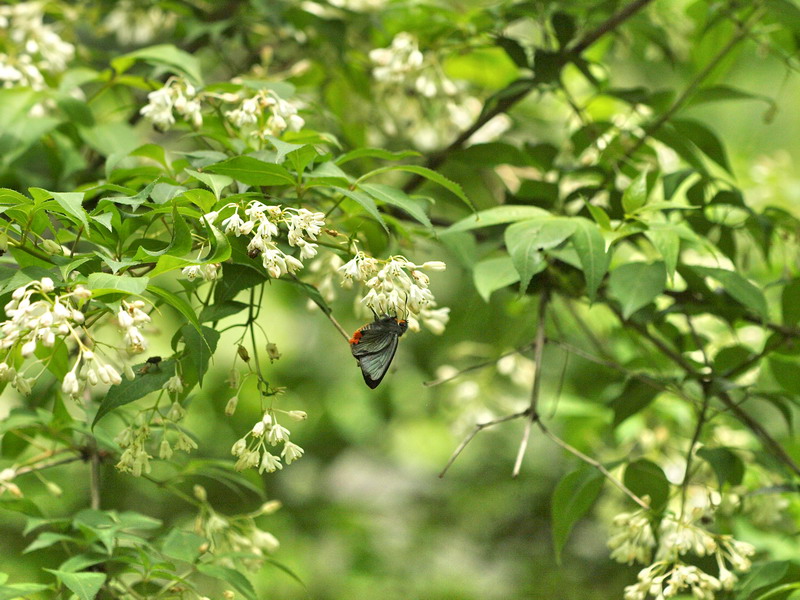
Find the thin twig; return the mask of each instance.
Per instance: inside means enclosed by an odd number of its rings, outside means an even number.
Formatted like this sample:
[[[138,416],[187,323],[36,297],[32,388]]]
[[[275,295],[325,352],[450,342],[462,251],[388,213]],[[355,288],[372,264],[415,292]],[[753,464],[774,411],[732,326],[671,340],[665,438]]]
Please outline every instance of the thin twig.
[[[479,432],[489,427],[505,422],[526,416],[530,413],[528,408],[523,411],[505,416],[488,422],[476,424],[474,428],[454,451],[444,468],[439,474],[439,478],[443,478],[450,467],[466,447]]]
[[[475,364],[460,370],[455,374],[422,383],[425,387],[432,387],[445,383],[457,378],[466,373],[493,365],[503,358],[516,354],[520,354],[529,350],[535,345],[531,343],[514,350],[507,352],[495,358]]]
[[[613,15],[603,23],[587,34],[578,42],[570,48],[571,53],[578,55],[586,50],[603,36],[608,33],[616,29],[620,25],[649,4],[653,0],[637,0],[624,7],[617,13]]]
[[[29,473],[43,470],[83,460],[85,458],[81,455],[72,456],[55,461],[28,466],[17,469],[14,476],[17,477]]]
[[[519,474],[524,456],[528,443],[532,424],[534,420],[538,419],[537,407],[540,391],[543,357],[545,342],[545,325],[549,300],[549,293],[545,290],[540,299],[534,351],[535,372],[532,385],[528,419],[525,426],[512,473],[512,477],[516,478]]]
[[[540,430],[555,443],[581,460],[598,470],[608,480],[640,506],[649,511],[651,507],[642,499],[615,477],[608,470],[603,464],[583,453],[551,432],[537,417],[535,421]]]
[[[703,399],[701,408],[698,414],[696,426],[687,452],[684,477],[681,486],[681,519],[685,511],[687,494],[689,483],[691,476],[691,467],[694,454],[694,450],[698,442],[704,425],[706,421],[710,401],[709,386],[710,381],[706,380],[703,383]]]
[[[99,510],[101,505],[100,488],[100,457],[96,445],[93,445],[90,457],[90,507],[95,510]]]

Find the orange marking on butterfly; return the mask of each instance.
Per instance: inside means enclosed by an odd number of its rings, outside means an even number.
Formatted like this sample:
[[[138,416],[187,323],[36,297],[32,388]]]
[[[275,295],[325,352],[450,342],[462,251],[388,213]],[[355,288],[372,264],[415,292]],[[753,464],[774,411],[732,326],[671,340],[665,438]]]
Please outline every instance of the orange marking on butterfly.
[[[354,345],[359,343],[363,335],[361,330],[360,329],[355,332],[354,332],[353,336],[349,341],[350,345]]]

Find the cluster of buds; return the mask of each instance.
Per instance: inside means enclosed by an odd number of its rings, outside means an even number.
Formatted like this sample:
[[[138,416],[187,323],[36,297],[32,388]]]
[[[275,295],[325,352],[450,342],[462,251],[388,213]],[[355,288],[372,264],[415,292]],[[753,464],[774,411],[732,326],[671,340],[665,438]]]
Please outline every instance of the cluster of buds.
[[[409,328],[419,332],[421,322],[435,334],[442,334],[449,319],[449,308],[436,308],[436,303],[433,295],[429,288],[430,278],[421,270],[442,271],[447,267],[442,261],[430,261],[418,265],[401,256],[392,256],[385,260],[379,260],[358,251],[353,258],[338,269],[342,276],[342,287],[351,288],[354,282],[361,282],[369,290],[361,303],[377,315],[401,316],[407,320]]]
[[[158,128],[163,131],[170,129],[176,122],[174,112],[182,117],[196,128],[201,126],[203,122],[200,97],[194,87],[182,77],[171,77],[164,86],[148,94],[148,103],[140,110],[140,114],[150,121]]]
[[[274,535],[256,525],[255,518],[271,515],[281,508],[281,503],[275,500],[267,501],[257,510],[250,514],[235,516],[226,516],[216,512],[207,500],[207,492],[201,485],[194,485],[194,497],[200,502],[199,512],[195,520],[194,531],[208,540],[208,546],[210,550],[221,555],[231,554],[248,567],[255,570],[261,567],[265,556],[278,550],[280,543]],[[233,568],[238,568],[240,564],[233,564],[233,559],[223,558],[222,563]]]
[[[238,107],[225,112],[226,117],[236,128],[252,130],[252,135],[264,138],[268,136],[278,136],[285,131],[300,131],[305,124],[304,119],[299,116],[297,107],[280,97],[272,91],[266,90],[261,90],[253,96],[241,100]],[[226,100],[240,100],[239,95],[234,95],[230,98],[225,97]]]
[[[637,583],[625,587],[624,600],[645,600],[649,595],[659,600],[676,596],[681,593],[689,593],[700,600],[713,600],[717,591],[733,589],[738,577],[732,571],[744,572],[751,568],[751,557],[756,551],[751,544],[734,539],[729,535],[713,534],[699,524],[700,511],[696,511],[691,519],[683,519],[669,513],[662,518],[657,542],[648,515],[642,510],[632,513],[622,513],[615,518],[613,524],[616,530],[607,544],[612,550],[611,557],[620,562],[631,564],[635,562],[648,565],[638,573]],[[715,558],[718,571],[717,575],[712,575],[693,565],[686,564],[684,557],[690,554],[700,557],[711,556]],[[656,555],[653,563],[649,564],[654,550]]]
[[[303,267],[302,261],[317,256],[317,238],[325,224],[324,213],[313,212],[303,208],[284,207],[277,205],[266,205],[259,201],[251,201],[244,210],[246,219],[239,214],[240,207],[234,203],[223,207],[221,211],[232,206],[235,212],[221,222],[226,234],[252,236],[247,249],[251,256],[260,256],[264,267],[272,278],[278,278],[287,273],[294,273]],[[288,228],[287,239],[289,245],[300,249],[299,258],[285,253],[278,247],[276,239],[280,234],[279,224],[283,224]],[[207,220],[212,223],[220,214],[217,212],[206,215]]]
[[[262,417],[245,436],[234,443],[231,452],[238,459],[235,465],[235,469],[240,471],[249,468],[258,468],[259,473],[266,471],[271,473],[284,468],[280,458],[288,465],[302,456],[304,451],[301,447],[290,441],[290,431],[278,423],[275,416],[276,410],[271,409],[264,412]],[[308,417],[304,411],[285,411],[292,420],[302,421]],[[270,452],[269,447],[274,447],[282,443],[283,447],[279,456]]]

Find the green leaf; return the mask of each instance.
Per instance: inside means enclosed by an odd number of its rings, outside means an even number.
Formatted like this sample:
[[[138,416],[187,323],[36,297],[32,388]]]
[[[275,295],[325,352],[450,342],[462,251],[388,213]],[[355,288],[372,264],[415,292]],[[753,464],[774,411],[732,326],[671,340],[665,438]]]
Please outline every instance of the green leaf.
[[[143,48],[116,58],[111,61],[112,67],[119,73],[125,72],[135,61],[140,60],[151,64],[164,66],[180,74],[187,76],[193,84],[200,85],[203,81],[201,67],[197,58],[171,44],[164,44]]]
[[[341,194],[353,200],[363,208],[364,208],[367,213],[380,223],[384,230],[388,233],[388,229],[384,220],[377,208],[373,199],[366,193],[356,190],[352,190],[336,186],[332,186]]]
[[[586,219],[580,218],[573,218],[576,227],[571,237],[571,242],[580,260],[586,283],[586,292],[590,301],[594,301],[598,289],[608,269],[609,255],[606,251],[604,239],[597,225]]]
[[[611,272],[608,284],[609,295],[620,302],[622,309],[623,317],[626,319],[639,309],[647,305],[663,291],[666,283],[666,271],[664,263],[660,262],[648,263],[634,262],[621,265]]]
[[[92,572],[68,572],[45,568],[45,570],[53,574],[71,591],[76,594],[79,600],[93,600],[96,596],[106,580],[106,575],[102,573]]]
[[[659,512],[665,507],[669,497],[669,483],[662,469],[654,463],[644,458],[627,464],[624,475],[624,485],[639,497],[650,496],[650,505],[654,511]]]
[[[265,162],[249,156],[238,156],[219,163],[207,166],[206,170],[225,175],[250,186],[278,186],[295,185],[296,181],[286,168],[280,165]]]
[[[738,593],[735,600],[747,600],[759,589],[775,584],[785,577],[789,569],[790,561],[772,561],[764,563],[755,564],[747,575],[743,577],[738,587]]]
[[[689,140],[703,152],[708,157],[730,173],[731,171],[723,145],[715,133],[699,121],[687,119],[672,119],[670,122],[677,132]]]
[[[633,214],[646,203],[648,194],[647,183],[647,172],[642,170],[638,175],[629,185],[623,193],[622,201],[622,205],[626,215]]]
[[[48,192],[64,211],[68,214],[75,217],[85,229],[89,229],[88,216],[86,211],[82,205],[84,195],[82,192]]]
[[[21,598],[27,598],[36,593],[50,588],[51,587],[43,584],[29,583],[17,583],[19,584],[0,585],[0,600],[15,600]]]
[[[574,524],[587,513],[595,501],[603,487],[604,479],[603,475],[595,469],[587,466],[567,474],[559,482],[554,491],[551,503],[554,548],[556,560],[560,565],[562,551]]]
[[[707,462],[708,462],[716,474],[721,489],[725,483],[729,483],[733,486],[739,485],[742,481],[744,474],[744,464],[741,458],[733,450],[723,447],[713,448],[705,446],[697,450],[697,455]]]
[[[546,261],[542,251],[558,246],[571,236],[577,226],[571,219],[549,216],[523,221],[510,225],[505,232],[505,242],[514,265],[520,276],[520,293],[524,293],[528,286],[532,277],[546,268]]]
[[[80,541],[79,539],[69,535],[54,532],[46,531],[39,534],[36,539],[23,550],[23,554],[50,547],[55,544],[63,542],[76,542]]]
[[[461,186],[430,169],[424,167],[411,165],[399,165],[383,167],[372,171],[364,175],[356,181],[358,184],[375,175],[386,172],[397,171],[411,172],[437,184],[443,187],[455,195],[471,208],[476,209],[472,203],[464,193]]]
[[[133,277],[112,275],[105,273],[92,273],[88,276],[87,287],[91,290],[94,297],[110,294],[122,293],[126,295],[131,294],[141,296],[147,288],[149,280],[146,276]]]
[[[407,151],[393,152],[379,148],[360,148],[346,153],[336,158],[335,163],[341,165],[356,159],[363,158],[376,158],[382,160],[401,160],[407,158],[420,156],[420,152],[405,150]]]
[[[175,256],[183,256],[191,250],[193,244],[191,231],[184,216],[179,213],[177,203],[173,201],[172,214],[173,230],[171,239],[167,246],[160,250],[152,251],[140,246],[135,255],[135,260],[146,260],[151,257],[156,257],[167,254]]]
[[[216,302],[203,308],[198,318],[201,323],[213,321],[218,321],[226,317],[231,316],[247,309],[248,305],[244,303],[235,301],[228,301],[226,302]]]
[[[618,397],[611,402],[610,406],[614,412],[613,426],[615,428],[629,417],[637,413],[648,406],[655,398],[659,394],[658,390],[638,379],[631,378],[627,383],[625,387]]]
[[[662,179],[663,187],[663,195],[665,200],[671,200],[675,193],[683,182],[690,176],[695,173],[695,169],[684,169],[664,175]]]
[[[326,314],[329,315],[332,313],[332,309],[325,300],[323,296],[315,286],[295,278],[289,278],[284,280],[296,286]]]
[[[217,286],[215,290],[215,303],[224,303],[232,300],[242,291],[263,283],[267,280],[267,275],[259,270],[249,266],[233,263],[225,263],[222,268],[222,277],[218,278]]]
[[[448,228],[442,233],[447,234],[460,231],[465,231],[502,224],[511,223],[539,217],[551,216],[550,212],[534,206],[518,205],[503,205],[478,212],[457,222]]]
[[[782,321],[784,325],[792,326],[800,322],[800,279],[792,279],[784,288],[781,295],[782,315]]]
[[[763,292],[755,285],[736,272],[718,268],[695,266],[691,266],[692,270],[699,275],[713,278],[719,282],[728,294],[741,304],[752,310],[765,322],[768,318],[768,306]]]
[[[124,379],[121,383],[110,388],[103,399],[92,423],[92,428],[106,415],[113,410],[137,400],[152,392],[160,390],[163,386],[175,373],[175,360],[164,360],[156,366],[149,368],[145,374],[139,372],[144,363],[132,367],[137,374],[133,380]]]
[[[201,573],[228,583],[249,600],[256,600],[256,593],[251,583],[243,574],[236,570],[216,565],[206,564],[197,565],[197,570]]]
[[[651,228],[645,231],[645,235],[650,241],[663,259],[668,275],[671,279],[674,275],[677,264],[680,247],[680,235],[667,224],[663,227],[657,228]]]
[[[161,552],[166,556],[190,563],[194,562],[200,555],[202,546],[208,542],[205,538],[192,532],[179,529],[173,527],[167,535],[162,543]]]
[[[159,297],[170,306],[180,312],[195,329],[198,333],[202,331],[202,327],[195,311],[188,302],[183,298],[170,291],[150,283],[147,288],[147,291]]]
[[[189,359],[194,367],[198,383],[202,385],[203,379],[220,337],[220,333],[214,329],[204,326],[199,330],[192,326],[186,325],[181,328],[181,334],[184,340]]]
[[[432,228],[431,221],[419,202],[410,197],[401,190],[388,185],[378,184],[361,184],[360,189],[370,195],[373,199],[398,208],[404,211],[426,227]]]
[[[217,200],[219,200],[221,195],[222,190],[233,182],[232,178],[226,175],[209,173],[204,173],[189,169],[185,169],[186,173],[195,179],[203,183],[212,190]]]
[[[510,256],[505,256],[497,258],[487,259],[477,263],[474,267],[473,276],[475,287],[481,297],[487,302],[494,291],[508,286],[519,281],[520,277],[519,273],[515,267]]]

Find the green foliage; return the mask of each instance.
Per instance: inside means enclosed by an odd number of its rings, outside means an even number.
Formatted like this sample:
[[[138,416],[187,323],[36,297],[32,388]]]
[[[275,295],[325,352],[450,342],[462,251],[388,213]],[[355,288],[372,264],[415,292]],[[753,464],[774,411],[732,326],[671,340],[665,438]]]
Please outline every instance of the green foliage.
[[[277,0],[273,2],[11,3],[0,11],[0,131],[0,294],[5,313],[0,328],[0,534],[9,548],[0,578],[0,597],[163,598],[243,597],[390,598],[686,597],[764,599],[795,594],[800,562],[787,537],[797,534],[798,445],[793,437],[800,387],[797,179],[788,152],[796,122],[786,104],[800,38],[800,9],[790,0],[742,2],[501,2],[429,3],[400,0]],[[372,315],[402,318],[416,335],[404,336],[381,390],[367,395],[343,338]],[[495,475],[515,451],[524,490]],[[460,445],[449,432],[454,423],[474,428]],[[604,547],[615,561],[637,565],[637,573],[610,567]],[[435,488],[432,473],[446,464],[447,485]],[[553,547],[530,542],[547,538],[542,517],[548,515]],[[524,437],[505,422],[523,419]],[[564,453],[583,466],[562,465]]]

